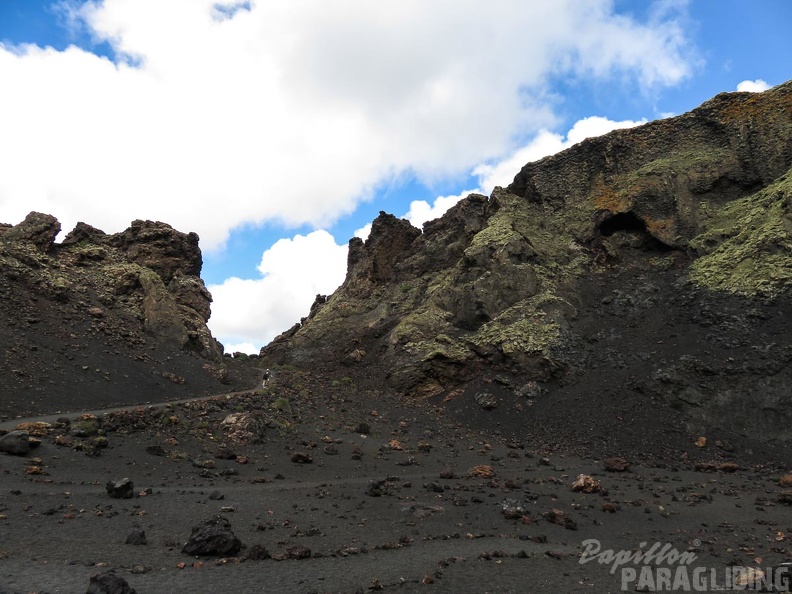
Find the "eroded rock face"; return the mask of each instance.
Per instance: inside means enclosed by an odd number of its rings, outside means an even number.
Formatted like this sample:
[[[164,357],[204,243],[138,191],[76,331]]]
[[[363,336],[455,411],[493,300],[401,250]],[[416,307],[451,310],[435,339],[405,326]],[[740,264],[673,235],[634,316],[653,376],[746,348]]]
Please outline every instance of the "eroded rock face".
[[[15,241],[28,242],[37,248],[42,251],[49,251],[51,248],[57,235],[61,231],[61,226],[55,217],[49,215],[36,212],[30,212],[22,222],[5,230],[0,236],[7,241]]]
[[[79,223],[59,247],[52,244],[61,225],[51,216],[32,212],[21,224],[10,228],[1,237],[10,244],[23,245],[29,242],[44,251],[54,249],[53,256],[57,261],[85,270],[85,281],[110,294],[108,298],[123,297],[126,306],[134,306],[146,332],[180,348],[196,351],[206,358],[219,361],[223,352],[206,327],[210,314],[211,296],[200,277],[202,260],[196,233],[184,234],[163,223],[135,220],[130,228],[118,234],[109,235],[84,223]],[[68,300],[70,291],[74,297],[75,284],[62,276],[44,274],[51,290],[60,300]]]
[[[110,239],[109,243],[124,251],[129,261],[153,270],[162,278],[163,282],[168,283],[177,275],[200,276],[202,265],[202,257],[200,252],[198,235],[193,232],[185,234],[176,231],[169,225],[158,222],[135,220],[128,229]]]
[[[61,225],[53,216],[32,212],[18,225],[0,225],[0,317],[6,330],[0,338],[0,351],[8,354],[0,363],[0,374],[4,379],[4,398],[34,391],[41,400],[74,394],[69,382],[81,383],[80,392],[93,391],[98,402],[114,380],[114,393],[125,392],[130,396],[118,396],[129,402],[171,387],[157,378],[186,377],[185,390],[197,383],[203,391],[211,383],[222,389],[216,378],[224,377],[223,385],[233,383],[225,371],[222,347],[207,328],[212,297],[200,277],[202,259],[196,234],[179,232],[163,222],[136,221],[124,232],[109,235],[85,223],[78,223],[61,243],[53,243]],[[86,387],[97,382],[70,372],[83,368],[94,370],[105,385]],[[155,366],[155,374],[144,367]]]
[[[730,318],[726,311],[773,299],[779,307],[790,300],[792,253],[792,82],[760,94],[732,93],[717,96],[690,113],[590,139],[556,155],[526,165],[507,188],[496,188],[491,196],[471,195],[420,231],[384,212],[374,222],[368,240],[351,240],[347,279],[335,293],[313,307],[309,316],[260,352],[269,364],[343,366],[412,396],[481,392],[471,385],[481,378],[501,373],[508,390],[534,381],[551,399],[555,387],[569,390],[596,360],[615,369],[624,390],[644,390],[677,406],[688,407],[692,415],[704,423],[723,422],[726,408],[735,407],[739,392],[755,384],[749,370],[782,368],[782,379],[762,381],[769,390],[762,400],[783,413],[774,428],[792,420],[777,386],[792,378],[785,350],[773,366],[758,359],[775,339],[766,334],[786,330],[768,324],[751,327],[747,320],[720,325],[724,336],[710,339],[723,349],[723,361],[740,354],[757,360],[739,371],[715,361],[693,366],[689,361],[704,348],[700,339],[705,316],[698,316],[691,327],[687,318],[709,301],[717,319]],[[746,424],[759,428],[760,420],[747,406],[736,407],[754,420]],[[651,379],[664,369],[671,369],[669,380]],[[719,384],[720,370],[730,375],[730,386]],[[644,323],[657,330],[632,331]],[[673,340],[684,332],[693,339]]]

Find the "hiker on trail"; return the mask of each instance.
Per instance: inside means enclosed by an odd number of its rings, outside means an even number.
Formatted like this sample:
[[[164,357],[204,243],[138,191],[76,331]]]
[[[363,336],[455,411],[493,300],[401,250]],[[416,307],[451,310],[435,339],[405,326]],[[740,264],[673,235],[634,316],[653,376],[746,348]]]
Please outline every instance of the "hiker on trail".
[[[262,387],[266,387],[269,379],[270,375],[269,369],[265,369],[263,373],[262,380]]]

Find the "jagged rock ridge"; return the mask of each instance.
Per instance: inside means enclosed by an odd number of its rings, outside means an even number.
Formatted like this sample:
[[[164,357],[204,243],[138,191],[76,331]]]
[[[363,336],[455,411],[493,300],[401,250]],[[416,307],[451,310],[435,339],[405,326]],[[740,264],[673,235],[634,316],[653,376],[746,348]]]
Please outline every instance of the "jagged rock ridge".
[[[493,380],[509,394],[548,393],[548,402],[582,398],[583,381],[604,393],[645,397],[688,411],[699,423],[727,424],[730,411],[740,413],[740,427],[769,427],[768,437],[784,437],[792,412],[784,387],[792,378],[788,315],[792,280],[792,82],[760,94],[732,93],[719,95],[688,114],[589,139],[561,153],[526,165],[507,188],[496,188],[491,196],[471,195],[421,231],[385,212],[375,220],[368,240],[351,239],[346,280],[332,296],[318,298],[307,318],[261,350],[270,364],[346,366],[346,372],[380,381],[409,396],[444,396],[447,401]],[[761,417],[760,408],[772,411],[773,422]]]
[[[137,220],[123,232],[110,235],[81,222],[59,244],[54,241],[62,226],[52,215],[32,212],[19,225],[0,225],[0,312],[5,330],[0,338],[3,410],[73,409],[81,404],[95,406],[138,402],[226,390],[222,383],[238,381],[229,375],[222,348],[207,328],[212,298],[200,277],[202,258],[196,233],[182,233],[163,223]]]

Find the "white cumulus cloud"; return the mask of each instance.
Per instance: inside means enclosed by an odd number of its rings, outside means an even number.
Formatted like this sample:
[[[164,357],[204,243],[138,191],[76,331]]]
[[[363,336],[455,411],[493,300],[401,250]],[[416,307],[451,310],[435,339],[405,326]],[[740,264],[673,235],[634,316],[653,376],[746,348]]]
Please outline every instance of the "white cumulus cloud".
[[[762,92],[771,88],[771,85],[765,81],[761,79],[754,80],[744,80],[738,84],[736,90],[739,92]]]
[[[162,220],[181,230],[199,232],[204,250],[220,249],[234,227],[271,222],[320,228],[353,211],[383,179],[408,171],[425,180],[461,172],[513,149],[523,139],[556,122],[552,104],[545,100],[553,77],[627,80],[642,90],[675,84],[690,75],[694,60],[675,11],[655,11],[646,23],[613,12],[612,0],[559,0],[553,3],[510,0],[439,2],[422,1],[282,0],[63,0],[59,4],[64,22],[113,47],[114,62],[74,46],[64,51],[30,45],[0,45],[0,131],[0,222],[17,223],[32,209],[56,215],[68,231],[80,219],[111,233],[125,229],[133,219]]]
[[[307,315],[317,294],[331,294],[344,279],[346,268],[347,246],[337,245],[332,235],[322,229],[304,235],[296,235],[290,239],[281,239],[263,253],[258,269],[262,277],[255,279],[229,278],[221,284],[208,286],[214,300],[209,325],[212,332],[224,345],[226,352],[256,352],[273,338]]]

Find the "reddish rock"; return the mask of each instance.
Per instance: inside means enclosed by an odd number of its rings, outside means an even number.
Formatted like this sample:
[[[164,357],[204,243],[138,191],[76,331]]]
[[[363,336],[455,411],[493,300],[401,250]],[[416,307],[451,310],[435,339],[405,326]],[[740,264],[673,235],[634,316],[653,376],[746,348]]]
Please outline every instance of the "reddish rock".
[[[631,465],[630,462],[625,459],[621,457],[611,457],[606,459],[605,459],[603,464],[606,471],[613,472],[623,472],[628,471]]]

